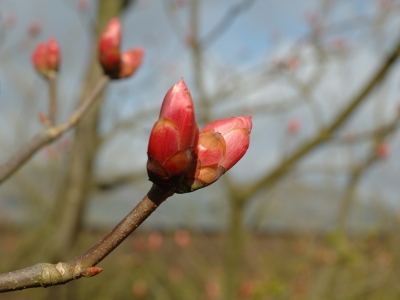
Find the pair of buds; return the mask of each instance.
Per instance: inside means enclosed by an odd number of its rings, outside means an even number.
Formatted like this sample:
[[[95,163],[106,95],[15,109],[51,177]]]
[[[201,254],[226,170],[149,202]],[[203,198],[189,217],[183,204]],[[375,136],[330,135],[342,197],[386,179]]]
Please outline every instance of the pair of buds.
[[[173,189],[178,193],[188,193],[207,186],[211,184],[232,167],[242,158],[249,146],[252,123],[251,118],[242,116],[218,120],[212,122],[199,131],[195,119],[193,102],[189,91],[182,79],[168,91],[163,101],[159,118],[152,130],[149,141],[147,170],[150,180],[160,187]]]
[[[100,37],[98,48],[99,60],[104,71],[104,73],[112,79],[120,79],[129,77],[133,75],[137,69],[142,63],[144,53],[143,49],[139,47],[131,49],[121,53],[120,49],[121,41],[121,27],[119,19],[113,18],[108,24],[105,30]],[[34,66],[39,73],[46,78],[50,78],[58,71],[60,60],[60,52],[58,44],[54,38],[50,38],[47,43],[39,44],[34,51],[32,57],[32,61]]]

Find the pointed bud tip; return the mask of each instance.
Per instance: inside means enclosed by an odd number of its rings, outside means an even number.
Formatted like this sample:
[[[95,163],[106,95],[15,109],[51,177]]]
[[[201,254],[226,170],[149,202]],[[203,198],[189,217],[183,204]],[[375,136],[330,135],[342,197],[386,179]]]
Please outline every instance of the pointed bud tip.
[[[96,275],[97,275],[103,271],[103,268],[99,267],[90,267],[82,270],[82,276],[87,277],[92,277]]]

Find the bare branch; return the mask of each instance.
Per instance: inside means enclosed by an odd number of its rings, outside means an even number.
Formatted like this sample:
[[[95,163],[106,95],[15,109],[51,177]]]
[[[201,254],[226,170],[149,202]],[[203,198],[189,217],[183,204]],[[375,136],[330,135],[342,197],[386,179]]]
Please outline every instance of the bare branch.
[[[51,125],[57,124],[56,123],[57,103],[57,87],[56,82],[57,78],[57,74],[55,71],[52,76],[51,75],[48,81],[49,89],[49,110],[48,117],[50,121]]]
[[[237,16],[249,9],[255,2],[257,0],[243,0],[242,2],[231,7],[220,21],[204,38],[199,41],[199,43],[202,47],[209,46],[221,36],[229,27],[233,22]]]
[[[163,189],[153,185],[149,192],[127,216],[106,236],[94,246],[83,254],[66,263],[49,264],[45,263],[37,264],[27,268],[6,273],[0,274],[0,292],[6,292],[38,287],[44,287],[63,284],[76,279],[93,276],[101,272],[101,268],[91,269],[91,267],[95,266],[107,256],[133,232],[150,214],[156,210],[158,206],[175,192]]]
[[[67,121],[57,126],[53,126],[46,129],[38,134],[26,145],[22,149],[16,153],[4,164],[0,166],[0,183],[7,179],[9,177],[17,170],[43,146],[57,139],[70,129],[76,126],[89,109],[95,102],[99,94],[105,87],[109,80],[105,75],[98,83],[91,93],[87,98],[70,117]]]
[[[263,178],[249,187],[245,193],[243,199],[246,199],[257,192],[261,189],[269,185],[282,176],[298,161],[317,147],[331,139],[333,134],[352,114],[361,103],[386,76],[391,68],[397,60],[400,54],[400,40],[398,40],[396,45],[386,59],[361,90],[354,98],[347,102],[348,104],[336,117],[329,126],[323,129],[311,140],[307,142],[300,147],[290,156],[285,159],[275,168]]]

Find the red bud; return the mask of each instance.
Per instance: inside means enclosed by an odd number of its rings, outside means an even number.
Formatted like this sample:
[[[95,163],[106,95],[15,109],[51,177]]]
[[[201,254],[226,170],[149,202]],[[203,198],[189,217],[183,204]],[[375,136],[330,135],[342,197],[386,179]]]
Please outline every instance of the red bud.
[[[173,86],[167,93],[163,101],[160,113],[159,120],[155,123],[150,136],[148,148],[148,160],[147,167],[149,179],[158,185],[170,187],[179,183],[182,177],[188,170],[191,164],[193,157],[193,152],[198,140],[198,128],[195,120],[193,102],[190,94],[182,78],[178,83]]]
[[[127,51],[122,54],[121,60],[121,64],[119,74],[119,78],[126,78],[132,76],[140,65],[142,64],[144,54],[144,50],[141,48],[134,48],[132,49]]]
[[[33,64],[38,72],[42,75],[47,78],[51,77],[55,73],[57,72],[59,66],[60,58],[60,52],[59,47],[57,42],[54,38],[50,38],[47,43],[43,43],[38,45],[34,51],[32,56],[32,60]]]
[[[121,56],[120,54],[121,34],[121,26],[118,18],[113,18],[108,24],[105,30],[101,36],[99,44],[99,59],[102,66],[106,74],[113,78],[119,73]]]
[[[28,30],[29,35],[33,36],[31,37],[36,37],[40,32],[42,28],[41,22],[37,20],[33,20],[29,25]]]
[[[82,270],[82,276],[87,277],[92,277],[96,275],[97,275],[103,271],[103,268],[99,267],[90,267]]]
[[[199,140],[196,149],[197,162],[193,163],[190,170],[186,173],[185,177],[177,190],[178,193],[187,193],[209,185],[216,181],[222,175],[236,164],[243,156],[246,152],[249,146],[252,123],[251,118],[242,116],[219,120],[210,123],[201,130],[199,136]]]
[[[127,51],[121,54],[120,50],[121,40],[121,25],[118,18],[113,18],[108,24],[103,34],[101,35],[99,43],[99,59],[105,74],[114,79],[126,78],[134,74],[137,68],[141,65],[143,58],[144,50],[140,48],[135,48]]]
[[[381,142],[378,146],[376,150],[376,154],[378,158],[383,159],[385,159],[389,157],[391,152],[391,149],[389,144],[385,142]]]

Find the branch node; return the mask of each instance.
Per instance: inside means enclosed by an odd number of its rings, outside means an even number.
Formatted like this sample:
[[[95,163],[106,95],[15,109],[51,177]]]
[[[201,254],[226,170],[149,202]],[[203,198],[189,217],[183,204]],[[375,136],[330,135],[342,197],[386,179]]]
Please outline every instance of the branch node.
[[[73,278],[75,279],[79,278],[82,274],[82,269],[80,265],[76,265],[73,270]]]
[[[62,277],[63,277],[66,272],[62,262],[60,262],[56,265],[55,269],[56,267],[56,269]]]

